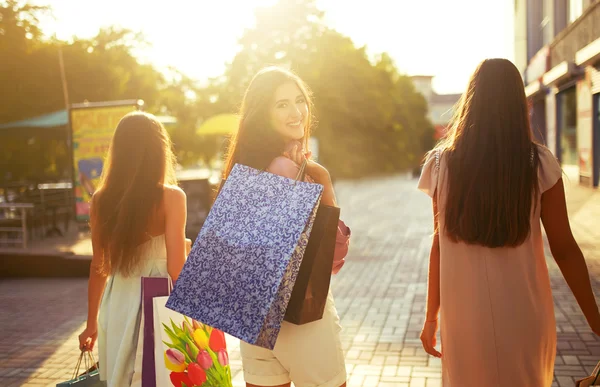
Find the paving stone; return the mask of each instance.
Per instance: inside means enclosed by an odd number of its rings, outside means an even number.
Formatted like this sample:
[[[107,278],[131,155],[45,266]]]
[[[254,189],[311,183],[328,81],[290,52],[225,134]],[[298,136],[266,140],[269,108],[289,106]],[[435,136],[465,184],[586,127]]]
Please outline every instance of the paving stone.
[[[415,189],[416,181],[398,177],[391,177],[356,182],[344,181],[337,183],[337,195],[342,208],[342,218],[352,227],[353,233],[350,251],[344,268],[332,280],[332,289],[343,329],[341,338],[346,360],[349,387],[387,386],[404,387],[441,387],[441,360],[427,355],[422,349],[419,336],[424,317],[428,257],[431,240],[431,204],[429,198]],[[0,281],[0,386],[41,385],[55,385],[71,371],[78,357],[77,335],[83,330],[86,316],[87,281],[83,279],[15,279]],[[572,387],[575,380],[590,372],[600,358],[600,339],[591,332],[556,264],[549,257],[548,264],[555,305],[558,343],[554,387]],[[591,196],[584,192],[577,197],[592,198],[569,205],[572,229],[586,257],[596,295],[600,301],[600,207],[600,192]],[[227,337],[234,387],[244,386],[241,359],[237,340]]]

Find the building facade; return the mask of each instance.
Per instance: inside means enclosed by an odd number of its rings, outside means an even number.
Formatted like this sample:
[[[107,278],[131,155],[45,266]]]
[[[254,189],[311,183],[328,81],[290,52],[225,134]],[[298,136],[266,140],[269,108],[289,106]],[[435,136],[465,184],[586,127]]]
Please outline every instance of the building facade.
[[[441,138],[445,135],[448,125],[453,115],[456,105],[460,98],[461,94],[438,94],[433,90],[432,83],[433,76],[416,75],[411,77],[416,90],[420,92],[424,97],[428,104],[428,117],[434,126],[435,130],[435,139],[437,140]]]
[[[531,105],[531,124],[538,140],[546,144],[558,158],[567,175],[579,181],[581,185],[598,188],[600,173],[600,0],[515,0],[515,63],[522,73],[526,86],[525,90]]]

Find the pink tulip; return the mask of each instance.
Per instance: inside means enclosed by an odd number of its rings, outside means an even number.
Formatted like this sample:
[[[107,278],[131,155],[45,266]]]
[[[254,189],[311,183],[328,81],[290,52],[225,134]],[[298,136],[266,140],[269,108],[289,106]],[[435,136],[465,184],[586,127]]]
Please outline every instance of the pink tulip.
[[[197,321],[193,319],[192,320],[192,324],[194,331],[198,329],[201,329],[202,328],[201,324]]]
[[[208,370],[213,365],[213,361],[211,357],[207,351],[205,350],[204,350],[200,352],[199,353],[197,357],[197,362],[204,370]]]
[[[192,328],[192,327],[187,321],[183,321],[182,326],[183,330],[188,332],[190,336],[192,336],[194,331]]]
[[[228,354],[226,350],[225,349],[221,349],[220,351],[219,349],[217,356],[219,363],[223,366],[227,366],[229,363]]]

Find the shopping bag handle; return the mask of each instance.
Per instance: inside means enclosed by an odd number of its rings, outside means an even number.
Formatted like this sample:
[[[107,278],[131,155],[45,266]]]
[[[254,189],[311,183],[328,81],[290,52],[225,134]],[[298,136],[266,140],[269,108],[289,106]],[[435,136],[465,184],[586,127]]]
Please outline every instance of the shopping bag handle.
[[[596,384],[596,382],[598,382],[600,375],[600,363],[599,361],[595,368],[593,373],[592,376],[595,376],[593,383],[592,381],[592,386]]]
[[[89,376],[89,370],[92,366],[96,364],[96,362],[92,352],[89,350],[82,350],[79,357],[73,373],[73,375],[71,379],[74,379],[78,377],[81,366],[82,360],[84,361],[84,365],[86,370],[85,374]]]
[[[306,166],[307,164],[307,159],[305,158],[302,163],[300,167],[299,171],[295,179],[295,183],[293,184],[296,184],[296,182],[304,180]]]

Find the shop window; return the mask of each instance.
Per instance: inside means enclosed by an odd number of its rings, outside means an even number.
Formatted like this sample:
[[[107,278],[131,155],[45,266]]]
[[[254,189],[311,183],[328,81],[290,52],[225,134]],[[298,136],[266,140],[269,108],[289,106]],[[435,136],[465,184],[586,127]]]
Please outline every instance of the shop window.
[[[560,93],[561,103],[559,104],[561,111],[561,122],[559,122],[560,132],[560,151],[562,164],[578,166],[577,145],[577,111],[576,88],[572,87]]]

